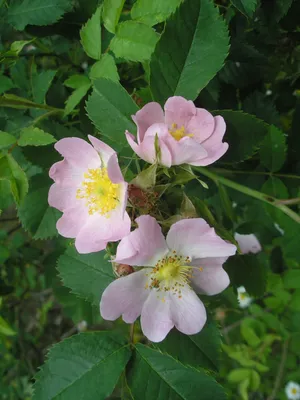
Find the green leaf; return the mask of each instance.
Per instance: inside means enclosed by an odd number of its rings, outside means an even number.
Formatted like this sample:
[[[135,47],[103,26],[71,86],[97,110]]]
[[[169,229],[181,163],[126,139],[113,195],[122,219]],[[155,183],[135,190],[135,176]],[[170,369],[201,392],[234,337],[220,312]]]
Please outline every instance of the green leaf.
[[[252,17],[253,14],[257,6],[257,0],[231,0],[231,3],[242,13],[246,16],[251,17]]]
[[[118,58],[123,58],[130,61],[144,61],[149,60],[157,42],[159,40],[159,36],[152,28],[145,24],[135,21],[129,21],[131,20],[120,23],[117,27],[116,34],[110,44],[110,48]]]
[[[186,0],[173,16],[167,23],[165,30],[153,54],[150,66],[151,70],[151,79],[150,77],[151,88],[154,98],[161,103],[164,103],[168,97],[175,95],[180,95],[188,99],[194,100],[200,92],[216,74],[222,67],[228,52],[228,45],[229,41],[227,29],[225,23],[221,18],[218,11],[211,0]]]
[[[20,137],[18,141],[18,145],[21,146],[43,146],[51,144],[57,141],[56,140],[51,134],[50,134],[36,127],[30,127],[22,129],[20,133]]]
[[[25,230],[30,232],[34,239],[46,239],[57,235],[56,223],[61,213],[48,205],[48,196],[49,188],[52,182],[47,175],[37,175],[32,178],[30,182],[30,190],[22,204],[19,208],[18,213],[19,218]]]
[[[0,334],[7,336],[12,336],[16,334],[16,333],[2,317],[0,315]]]
[[[160,399],[177,400],[181,399],[188,400],[199,400],[199,395],[202,400],[226,400],[226,395],[222,388],[212,377],[207,375],[204,371],[183,365],[170,356],[145,346],[141,344],[137,344],[135,353],[129,368],[128,373],[127,381],[132,394],[135,400],[144,400],[147,392],[147,400],[155,400]]]
[[[90,83],[90,81],[88,77],[84,75],[77,74],[71,76],[66,80],[64,81],[64,85],[68,87],[73,89],[77,89]]]
[[[239,255],[233,256],[229,258],[225,265],[226,270],[229,274],[230,280],[234,286],[238,287],[240,286],[244,286],[247,292],[251,295],[259,297],[263,295],[265,291],[266,285],[267,269],[263,262],[260,262],[258,256],[250,254],[245,255]]]
[[[81,43],[87,55],[92,58],[98,60],[101,58],[101,14],[102,6],[100,6],[93,15],[81,29],[80,31]]]
[[[106,252],[104,251],[96,253],[86,254],[83,255],[78,253],[75,248],[71,247],[58,259],[58,270],[65,286],[71,289],[73,293],[98,306],[102,294],[105,289],[114,279],[111,262],[105,258]]]
[[[223,140],[230,144],[228,150],[222,158],[222,161],[227,162],[235,163],[243,161],[251,157],[258,149],[260,144],[264,139],[268,132],[268,125],[251,115],[238,111],[216,111],[213,115],[222,115],[226,123],[226,132]]]
[[[99,78],[105,78],[110,79],[116,82],[118,82],[120,78],[118,72],[116,64],[114,58],[109,54],[107,53],[102,56],[100,60],[95,63],[91,68],[90,74],[89,75],[91,80],[95,80]]]
[[[135,186],[140,188],[144,190],[147,190],[154,187],[156,182],[156,181],[157,164],[154,164],[140,172],[130,183]]]
[[[294,293],[292,295],[291,301],[289,305],[290,309],[292,309],[294,311],[300,311],[300,288],[298,289],[296,289]]]
[[[9,181],[11,191],[13,195],[15,201],[18,206],[24,198],[28,190],[28,181],[26,175],[23,171],[18,164],[10,154],[9,154],[4,157],[0,158],[0,180]]]
[[[130,357],[130,350],[122,337],[113,334],[109,332],[91,332],[89,333],[82,333],[65,340],[51,348],[48,355],[48,359],[40,371],[36,376],[36,382],[34,385],[34,391],[33,400],[66,400],[83,399],[88,400],[105,399],[109,397],[115,386]]]
[[[74,91],[69,97],[66,102],[64,116],[66,116],[71,113],[80,102],[87,93],[91,87],[91,82],[87,83],[75,90]]]
[[[283,278],[284,287],[287,289],[300,289],[300,269],[292,269],[285,272]]]
[[[0,150],[11,146],[16,143],[17,140],[16,137],[8,133],[1,131],[0,132]]]
[[[32,40],[27,40],[15,41],[12,43],[10,47],[10,51],[11,51],[17,55],[23,50],[24,46],[31,43],[35,39],[30,39]]]
[[[260,147],[259,152],[261,163],[270,171],[275,172],[281,169],[285,161],[287,148],[286,143],[286,139],[284,133],[273,125],[271,125],[267,134]]]
[[[207,369],[214,370],[218,370],[219,365],[221,340],[220,337],[220,333],[213,320],[209,318],[201,332],[198,334],[189,336],[183,334],[176,330],[172,330],[168,335],[165,340],[156,345],[160,350],[167,353],[186,365],[190,365],[197,368],[200,366]]]
[[[151,26],[155,25],[166,20],[170,15],[174,13],[179,6],[183,0],[170,0],[166,1],[156,0],[138,0],[133,6],[131,12],[131,16],[132,18]]]
[[[114,147],[118,151],[122,149],[127,141],[125,137],[125,131],[135,132],[135,125],[130,117],[138,111],[137,106],[124,88],[119,84],[107,79],[101,78],[94,81],[94,89],[92,94],[87,101],[86,109],[89,117],[96,127]]]
[[[0,75],[0,94],[1,94],[15,87],[15,86],[11,79],[3,75]]]
[[[123,7],[125,0],[104,0],[103,7],[103,19],[104,25],[107,30],[112,33],[115,33],[115,28],[118,23]]]
[[[44,103],[45,101],[45,97],[55,76],[57,71],[55,70],[49,70],[45,71],[41,71],[40,73],[33,75],[31,80],[32,90],[33,100],[37,103]]]
[[[71,10],[72,6],[72,2],[69,0],[47,0],[47,3],[43,0],[13,0],[10,4],[7,15],[7,21],[12,25],[18,30],[23,30],[28,24],[33,25],[47,25],[52,24],[61,18],[64,13]]]

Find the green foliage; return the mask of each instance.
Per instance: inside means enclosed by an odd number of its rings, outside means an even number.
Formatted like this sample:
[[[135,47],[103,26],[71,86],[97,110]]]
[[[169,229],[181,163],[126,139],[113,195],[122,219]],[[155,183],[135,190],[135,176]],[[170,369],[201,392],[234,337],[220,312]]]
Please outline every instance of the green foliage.
[[[11,79],[3,75],[0,75],[0,94],[1,94],[15,87],[15,86]]]
[[[132,19],[137,20],[151,26],[155,25],[166,20],[170,15],[174,13],[179,6],[182,0],[171,0],[167,2],[162,2],[158,0],[138,0],[133,6],[131,12]]]
[[[246,16],[252,17],[253,14],[257,6],[257,0],[231,0],[231,3],[242,13]]]
[[[116,34],[110,44],[110,49],[115,53],[116,57],[123,58],[130,61],[144,61],[149,60],[159,38],[159,36],[152,28],[145,24],[134,21],[126,21],[119,24],[116,30]]]
[[[82,255],[78,254],[74,247],[67,249],[66,253],[59,258],[58,265],[58,270],[65,285],[71,289],[76,294],[95,305],[99,305],[100,298],[105,288],[115,279],[111,269],[111,264],[108,259],[104,259],[105,252],[93,253],[95,254]]]
[[[135,132],[135,126],[131,119],[131,115],[137,112],[138,108],[129,95],[121,85],[110,80],[101,78],[96,80],[94,83],[94,89],[92,95],[88,98],[86,109],[89,117],[95,125],[98,130],[111,142],[115,150],[121,150],[125,143],[126,139],[124,134],[125,130],[129,130],[131,132]],[[102,110],[101,114],[98,110]]]
[[[99,60],[101,56],[101,28],[100,21],[102,8],[103,7],[99,6],[96,11],[91,18],[82,28],[80,32],[81,43],[87,55],[95,60]]]
[[[185,366],[170,356],[149,348],[141,344],[138,344],[128,372],[128,384],[135,400],[143,400],[146,392],[150,400],[160,398],[176,399],[180,398],[194,400],[198,399],[200,392],[202,400],[221,400],[226,399],[225,393],[212,377],[206,375],[204,371]],[[150,386],[151,390],[146,391]]]
[[[111,55],[107,53],[102,56],[100,60],[95,63],[92,67],[89,75],[91,80],[95,80],[99,78],[105,78],[110,79],[116,82],[118,82],[120,78],[118,72],[116,64],[114,59]]]
[[[9,147],[16,143],[17,140],[16,137],[8,133],[0,131],[0,148],[1,150],[5,148]]]
[[[271,125],[268,133],[264,140],[261,144],[259,152],[260,158],[263,165],[270,171],[275,172],[281,169],[285,161],[286,157],[286,142],[285,137],[282,131],[275,127],[276,126]]]
[[[103,7],[103,19],[104,25],[107,30],[112,33],[115,33],[115,29],[118,23],[123,6],[125,2],[125,0],[104,0]]]
[[[13,0],[9,8],[7,18],[8,16],[8,22],[14,26],[18,30],[23,30],[28,24],[33,25],[46,25],[51,24],[55,22],[60,19],[65,12],[69,11],[72,7],[72,3],[68,0],[50,0],[46,3],[42,0]]]
[[[28,181],[26,175],[12,156],[9,154],[5,156],[0,156],[0,181],[4,180],[9,182],[11,192],[13,195],[14,199],[17,204],[20,204],[24,198],[28,190]]]
[[[29,127],[21,130],[20,135],[20,137],[18,141],[18,145],[23,147],[24,146],[43,146],[51,144],[57,141],[56,140],[56,139],[50,134],[36,127]]]
[[[211,0],[187,0],[182,5],[168,22],[165,29],[152,57],[150,66],[151,72],[151,88],[154,98],[161,103],[164,103],[168,97],[175,95],[180,95],[192,100],[196,98],[199,93],[209,82],[221,68],[228,53],[228,35],[225,23],[221,20],[217,10],[214,6]]]
[[[130,351],[123,338],[108,332],[95,332],[93,333],[84,333],[70,338],[55,346],[50,350],[47,362],[37,376],[37,382],[35,383],[33,400],[54,399],[73,399],[77,397],[83,397],[88,400],[94,400],[95,398],[104,399],[108,397],[112,392],[119,378],[129,359]]]

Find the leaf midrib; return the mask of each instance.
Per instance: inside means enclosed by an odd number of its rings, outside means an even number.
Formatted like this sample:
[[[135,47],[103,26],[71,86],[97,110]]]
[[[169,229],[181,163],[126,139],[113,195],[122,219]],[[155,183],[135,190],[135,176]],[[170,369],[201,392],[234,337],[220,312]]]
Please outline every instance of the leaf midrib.
[[[26,14],[31,13],[35,11],[43,10],[47,8],[59,8],[63,10],[65,8],[63,7],[57,3],[54,4],[50,4],[46,6],[41,6],[33,8],[27,8],[23,10],[16,13],[12,12],[9,12],[8,15],[11,16],[19,16],[23,14]]]

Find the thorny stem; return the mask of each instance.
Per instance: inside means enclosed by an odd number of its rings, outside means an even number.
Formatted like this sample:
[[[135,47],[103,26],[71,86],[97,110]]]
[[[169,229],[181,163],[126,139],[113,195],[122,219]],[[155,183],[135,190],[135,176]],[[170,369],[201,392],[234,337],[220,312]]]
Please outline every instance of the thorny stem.
[[[281,383],[284,371],[284,369],[287,357],[289,340],[288,338],[284,343],[283,345],[281,358],[281,362],[280,362],[277,374],[275,381],[273,390],[271,394],[267,399],[268,400],[275,400],[277,395],[277,393],[280,388]]]
[[[204,167],[193,167],[193,168],[214,181],[219,182],[226,186],[243,193],[249,196],[269,204],[282,211],[292,219],[298,223],[300,223],[300,216],[284,204],[280,204],[280,200],[266,194],[262,193],[230,180],[222,176],[216,174]]]

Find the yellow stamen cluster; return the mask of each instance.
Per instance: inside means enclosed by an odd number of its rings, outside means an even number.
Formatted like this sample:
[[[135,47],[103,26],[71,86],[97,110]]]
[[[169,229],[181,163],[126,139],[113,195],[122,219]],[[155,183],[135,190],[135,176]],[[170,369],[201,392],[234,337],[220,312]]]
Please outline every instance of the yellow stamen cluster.
[[[84,175],[85,180],[82,182],[81,187],[77,190],[76,197],[78,199],[85,199],[89,214],[92,215],[96,213],[109,217],[108,213],[116,208],[119,202],[119,184],[114,184],[110,179],[107,172],[107,168],[100,168],[96,169],[89,169]]]
[[[181,128],[178,128],[178,125],[175,123],[173,123],[169,132],[173,136],[175,140],[179,141],[181,139],[186,136],[191,137],[193,137],[193,134],[187,134],[184,126],[181,126]]]
[[[295,395],[296,393],[297,395],[297,389],[296,388],[292,388],[291,393]]]
[[[149,277],[149,284],[147,284],[145,288],[155,289],[162,292],[170,292],[175,295],[178,295],[178,298],[182,298],[182,288],[187,285],[189,286],[189,283],[192,276],[192,271],[194,267],[201,271],[204,269],[201,267],[195,267],[187,265],[191,262],[191,258],[177,255],[175,250],[171,254],[158,261],[156,265],[148,275]],[[163,297],[162,299],[163,303],[165,300]]]

